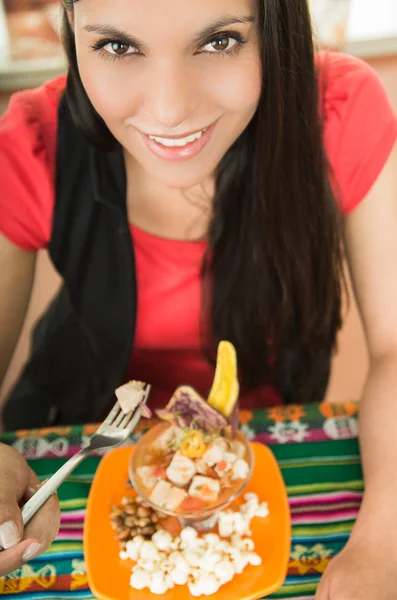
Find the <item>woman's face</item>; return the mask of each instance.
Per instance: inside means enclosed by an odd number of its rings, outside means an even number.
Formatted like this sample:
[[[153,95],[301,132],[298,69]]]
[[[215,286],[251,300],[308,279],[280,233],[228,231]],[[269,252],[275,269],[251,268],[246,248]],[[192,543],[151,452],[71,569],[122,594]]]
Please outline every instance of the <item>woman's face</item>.
[[[74,6],[74,25],[78,63],[82,81],[93,105],[112,133],[130,155],[149,175],[165,185],[175,188],[187,188],[198,184],[211,175],[221,159],[252,119],[259,101],[261,82],[257,18],[257,0],[79,0]]]

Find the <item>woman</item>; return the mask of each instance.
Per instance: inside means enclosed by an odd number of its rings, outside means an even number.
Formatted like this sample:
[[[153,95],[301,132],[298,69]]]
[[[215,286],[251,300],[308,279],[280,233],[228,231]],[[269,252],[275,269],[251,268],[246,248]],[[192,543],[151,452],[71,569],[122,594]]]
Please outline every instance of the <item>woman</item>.
[[[5,406],[3,418],[6,429],[98,420],[111,405],[113,390],[130,376],[153,383],[152,405],[162,405],[179,383],[188,382],[204,394],[212,381],[214,350],[219,339],[229,339],[237,346],[243,387],[242,406],[252,408],[283,402],[320,401],[327,384],[330,358],[341,321],[342,253],[347,255],[367,335],[371,366],[361,406],[361,438],[366,490],[360,515],[348,545],[329,567],[317,594],[320,600],[391,598],[397,585],[394,550],[395,491],[393,459],[397,449],[391,429],[397,409],[392,395],[397,386],[397,285],[394,274],[397,257],[397,120],[374,72],[359,60],[332,54],[314,55],[307,0],[172,0],[168,2],[131,0],[78,0],[65,6],[64,38],[70,74],[37,90],[16,95],[0,125],[1,176],[0,247],[1,371],[5,370],[19,334],[29,299],[37,250],[46,247],[65,285],[35,332],[31,359]],[[0,490],[0,542],[8,549],[0,555],[0,572],[7,572],[46,548],[57,530],[55,500],[44,508],[23,534],[17,502],[36,481],[24,461],[10,449],[1,447],[0,460],[4,466]]]

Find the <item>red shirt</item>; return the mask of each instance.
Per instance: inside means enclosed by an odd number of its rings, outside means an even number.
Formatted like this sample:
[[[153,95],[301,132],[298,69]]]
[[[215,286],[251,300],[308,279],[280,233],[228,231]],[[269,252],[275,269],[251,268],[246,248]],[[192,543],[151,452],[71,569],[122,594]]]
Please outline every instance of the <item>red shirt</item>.
[[[205,396],[211,385],[214,372],[201,355],[199,331],[200,291],[200,267],[207,242],[189,242],[162,239],[131,226],[136,259],[138,294],[138,309],[135,345],[132,356],[130,376],[151,382],[153,386],[152,405],[164,404],[178,385],[185,383],[192,385]],[[18,93],[12,97],[8,111],[0,121],[0,232],[16,245],[30,252],[46,247],[50,239],[54,201],[57,113],[59,99],[65,85],[65,77],[60,77],[37,89]],[[354,209],[366,195],[382,170],[397,137],[397,120],[378,76],[366,63],[345,55],[328,53],[318,56],[320,68],[326,55],[325,125],[324,142],[338,185],[342,212],[346,214]],[[277,391],[265,386],[242,398],[242,406],[249,409],[280,403]]]

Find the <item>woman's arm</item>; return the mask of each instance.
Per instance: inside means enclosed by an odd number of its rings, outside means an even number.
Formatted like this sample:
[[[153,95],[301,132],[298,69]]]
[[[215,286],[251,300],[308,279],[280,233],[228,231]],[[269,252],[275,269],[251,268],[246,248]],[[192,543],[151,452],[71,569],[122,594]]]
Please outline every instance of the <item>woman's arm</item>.
[[[397,144],[375,184],[365,199],[346,219],[345,231],[346,249],[355,292],[363,322],[369,351],[370,367],[360,407],[360,440],[365,481],[365,494],[356,529],[368,521],[373,522],[376,514],[376,526],[386,528],[392,524],[395,533],[397,510],[397,478],[396,474],[397,448]]]
[[[370,367],[360,406],[359,434],[365,485],[364,495],[358,518],[346,547],[331,562],[320,582],[315,600],[384,600],[395,597],[397,588],[397,455],[397,144],[376,182],[364,200],[346,217],[345,232],[346,249],[356,297],[364,325],[370,360]]]
[[[0,234],[0,386],[5,375],[19,337],[26,314],[31,294],[35,269],[36,253],[25,251],[17,247]],[[0,419],[0,430],[1,428],[1,417]]]

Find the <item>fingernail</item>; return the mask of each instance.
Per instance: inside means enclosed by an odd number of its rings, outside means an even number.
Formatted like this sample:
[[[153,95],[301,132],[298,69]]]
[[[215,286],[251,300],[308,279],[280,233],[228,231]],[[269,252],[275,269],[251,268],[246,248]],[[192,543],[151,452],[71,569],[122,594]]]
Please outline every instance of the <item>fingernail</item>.
[[[12,547],[20,542],[20,536],[19,531],[15,523],[11,521],[7,521],[0,526],[0,544],[5,550]]]
[[[22,556],[23,562],[27,562],[34,558],[39,554],[41,547],[40,543],[34,542],[27,549]]]

